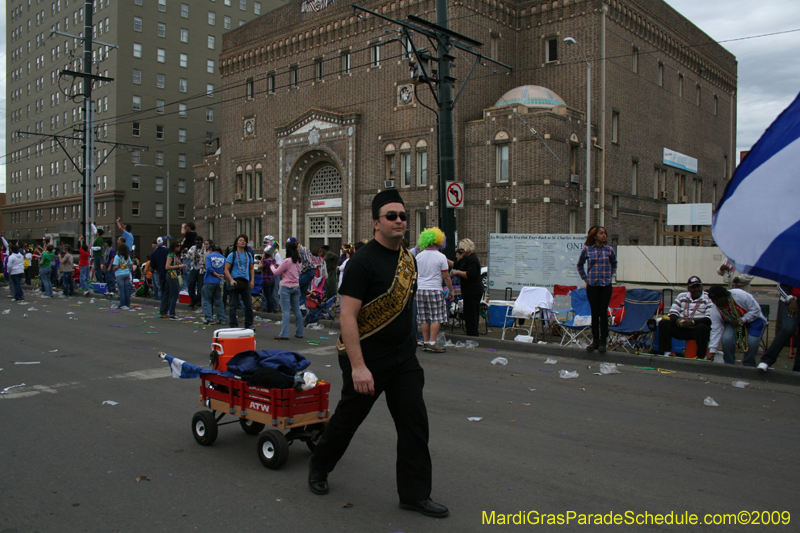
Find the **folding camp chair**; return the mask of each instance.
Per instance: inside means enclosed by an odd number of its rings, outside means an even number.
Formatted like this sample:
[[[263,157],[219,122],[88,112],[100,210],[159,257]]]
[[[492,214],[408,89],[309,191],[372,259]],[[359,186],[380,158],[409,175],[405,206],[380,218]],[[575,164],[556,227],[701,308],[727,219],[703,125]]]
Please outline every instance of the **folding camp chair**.
[[[569,321],[565,322],[560,322],[559,325],[563,333],[561,341],[561,346],[567,346],[571,344],[582,346],[581,341],[588,341],[591,331],[591,309],[587,297],[585,288],[580,288],[570,292],[572,308],[568,310],[557,312],[554,314],[572,315]],[[576,318],[578,322],[576,326]]]
[[[501,337],[503,340],[507,330],[517,330],[527,332],[527,336],[534,336],[534,330],[536,323],[536,317],[544,318],[544,312],[552,309],[553,301],[553,297],[547,289],[542,287],[523,287],[513,306],[506,309],[506,319],[503,324],[503,333]],[[530,321],[527,327],[522,325],[521,320],[528,320]],[[509,326],[509,318],[512,319]]]
[[[330,328],[333,327],[335,320],[335,306],[336,296],[334,296],[313,307],[308,307],[308,312],[304,320],[305,327],[316,322],[320,322],[323,320],[330,320],[331,322]],[[307,300],[307,305],[308,305],[311,300]]]
[[[254,286],[251,292],[252,303],[253,309],[261,309],[263,306],[262,295],[262,291],[263,277],[259,274],[254,275]]]
[[[609,310],[609,325],[611,326],[620,324],[623,319],[625,310],[624,307],[624,301],[626,292],[626,288],[623,286],[614,286],[612,289],[612,295],[608,306]]]
[[[627,292],[624,303],[625,311],[624,318],[619,325],[609,327],[609,348],[614,349],[619,348],[629,353],[637,351],[643,352],[652,346],[655,322],[648,323],[656,314],[661,303],[661,292],[644,289],[632,289]]]

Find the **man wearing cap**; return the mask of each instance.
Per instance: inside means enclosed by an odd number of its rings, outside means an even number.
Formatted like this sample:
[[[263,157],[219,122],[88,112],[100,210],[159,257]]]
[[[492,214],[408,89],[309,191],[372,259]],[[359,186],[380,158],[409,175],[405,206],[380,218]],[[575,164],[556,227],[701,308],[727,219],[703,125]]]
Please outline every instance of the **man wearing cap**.
[[[401,244],[407,225],[407,216],[402,198],[394,188],[377,193],[372,202],[374,238],[350,259],[339,292],[342,296],[340,320],[341,334],[337,346],[343,378],[341,398],[332,417],[317,444],[309,466],[309,488],[316,494],[327,494],[329,490],[327,478],[345,452],[350,441],[381,393],[386,392],[386,401],[398,432],[396,468],[397,488],[402,509],[417,511],[427,516],[442,518],[450,513],[446,507],[431,500],[432,470],[428,442],[428,417],[423,397],[424,373],[417,359],[411,308],[416,286],[417,273],[415,260]]]
[[[659,322],[658,335],[658,354],[670,354],[672,350],[672,339],[687,340],[693,340],[697,345],[697,358],[705,359],[711,331],[711,318],[712,302],[703,290],[703,284],[699,277],[693,275],[687,282],[688,292],[680,293],[673,303],[669,311],[669,317],[663,319]]]

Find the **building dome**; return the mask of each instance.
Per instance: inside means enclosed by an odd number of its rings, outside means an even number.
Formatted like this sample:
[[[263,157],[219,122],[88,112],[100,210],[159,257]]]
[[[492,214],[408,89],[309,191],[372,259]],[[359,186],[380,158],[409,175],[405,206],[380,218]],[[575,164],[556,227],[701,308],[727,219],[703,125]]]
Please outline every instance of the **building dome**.
[[[504,94],[494,106],[515,105],[523,105],[529,108],[547,109],[551,109],[558,106],[567,106],[561,97],[549,89],[541,86],[533,85],[525,85],[513,89]]]

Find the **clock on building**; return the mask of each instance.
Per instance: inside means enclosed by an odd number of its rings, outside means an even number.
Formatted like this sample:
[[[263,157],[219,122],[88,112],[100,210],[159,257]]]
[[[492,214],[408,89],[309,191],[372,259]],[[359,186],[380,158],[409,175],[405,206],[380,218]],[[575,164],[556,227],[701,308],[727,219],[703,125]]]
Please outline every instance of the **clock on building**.
[[[412,101],[413,95],[413,86],[409,84],[405,85],[398,86],[398,105],[404,105],[408,104]]]
[[[255,118],[249,118],[244,120],[244,132],[245,136],[250,136],[254,135],[255,127]]]

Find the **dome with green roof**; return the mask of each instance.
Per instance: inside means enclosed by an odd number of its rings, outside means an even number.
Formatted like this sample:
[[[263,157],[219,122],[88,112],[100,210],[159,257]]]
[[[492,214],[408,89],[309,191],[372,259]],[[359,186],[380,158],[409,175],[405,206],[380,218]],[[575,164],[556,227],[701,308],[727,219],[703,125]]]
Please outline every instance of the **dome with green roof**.
[[[513,105],[523,105],[529,108],[548,109],[559,106],[567,106],[561,97],[549,89],[541,86],[531,85],[525,85],[513,89],[504,94],[494,106]]]

